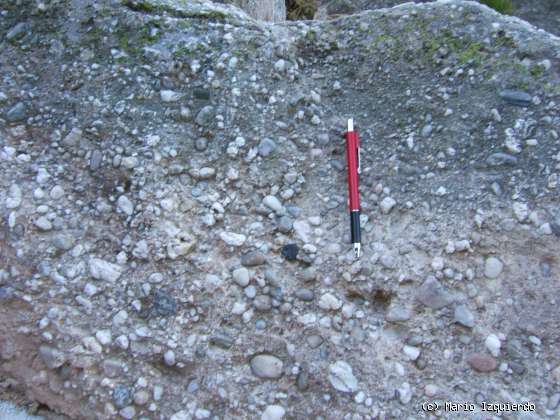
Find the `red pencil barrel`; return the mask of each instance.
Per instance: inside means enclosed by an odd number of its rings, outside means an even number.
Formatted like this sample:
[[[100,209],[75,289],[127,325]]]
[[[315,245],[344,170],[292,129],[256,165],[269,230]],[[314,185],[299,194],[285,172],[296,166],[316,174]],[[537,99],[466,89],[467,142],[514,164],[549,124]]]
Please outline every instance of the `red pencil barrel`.
[[[359,137],[357,131],[356,131],[346,133],[346,149],[347,159],[348,177],[349,199],[349,207],[350,211],[359,211],[360,209],[358,174],[358,157]]]

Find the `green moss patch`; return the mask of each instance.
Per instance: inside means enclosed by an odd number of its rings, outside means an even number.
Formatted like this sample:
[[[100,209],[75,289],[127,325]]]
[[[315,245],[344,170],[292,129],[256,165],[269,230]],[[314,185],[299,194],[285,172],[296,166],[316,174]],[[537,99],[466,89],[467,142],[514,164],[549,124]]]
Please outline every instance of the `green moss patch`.
[[[503,14],[512,14],[514,10],[514,6],[511,0],[479,0],[479,2],[484,4]]]

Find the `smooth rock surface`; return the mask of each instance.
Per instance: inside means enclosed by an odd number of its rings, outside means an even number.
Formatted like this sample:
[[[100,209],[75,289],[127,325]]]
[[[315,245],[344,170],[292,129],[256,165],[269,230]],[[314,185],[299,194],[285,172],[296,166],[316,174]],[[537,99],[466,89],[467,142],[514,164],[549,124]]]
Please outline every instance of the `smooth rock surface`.
[[[356,378],[353,373],[352,368],[347,362],[340,360],[329,366],[329,380],[332,386],[337,390],[346,393],[355,392],[358,388],[358,382]]]
[[[252,371],[254,375],[260,378],[269,379],[277,379],[281,377],[283,372],[283,364],[282,360],[272,355],[268,354],[261,354],[253,357],[250,362],[250,366]]]
[[[499,259],[494,257],[491,257],[486,259],[484,270],[484,275],[489,278],[492,279],[496,278],[502,273],[504,265],[503,264]]]

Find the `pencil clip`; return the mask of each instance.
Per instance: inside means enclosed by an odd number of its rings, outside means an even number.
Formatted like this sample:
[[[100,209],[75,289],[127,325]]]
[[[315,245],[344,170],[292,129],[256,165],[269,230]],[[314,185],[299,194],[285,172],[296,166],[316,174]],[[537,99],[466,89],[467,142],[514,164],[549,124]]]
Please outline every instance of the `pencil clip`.
[[[358,174],[361,174],[361,149],[359,145],[358,145],[357,149],[357,153],[358,169],[357,168]]]

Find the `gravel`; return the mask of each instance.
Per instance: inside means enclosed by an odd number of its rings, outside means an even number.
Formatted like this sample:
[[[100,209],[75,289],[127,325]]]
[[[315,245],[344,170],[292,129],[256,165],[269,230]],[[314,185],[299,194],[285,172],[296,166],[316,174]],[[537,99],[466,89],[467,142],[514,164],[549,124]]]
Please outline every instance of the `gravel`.
[[[260,354],[251,358],[250,364],[251,370],[255,376],[265,379],[278,379],[282,376],[283,372],[283,364],[282,360],[277,357],[273,355],[267,354]]]
[[[134,210],[134,206],[128,197],[127,197],[123,195],[118,198],[117,203],[118,208],[124,213],[129,216],[132,215],[132,214]]]
[[[403,348],[403,352],[407,357],[409,360],[414,361],[418,359],[420,355],[421,351],[419,348],[411,346],[405,345]]]
[[[295,261],[299,252],[299,248],[297,244],[286,244],[282,249],[282,255],[289,261]]]
[[[90,258],[89,263],[89,268],[90,274],[94,279],[108,282],[113,283],[118,280],[122,273],[122,269],[119,265],[97,258]]]
[[[10,123],[20,122],[26,119],[28,114],[28,110],[26,106],[23,102],[19,102],[9,109],[5,115],[5,119]]]
[[[22,200],[22,193],[21,189],[18,185],[14,184],[13,183],[10,187],[7,198],[6,199],[6,208],[9,209],[14,209],[18,208],[21,204]]]
[[[40,216],[35,222],[35,226],[41,231],[48,231],[52,230],[53,226],[51,222],[47,217],[43,216]]]
[[[44,363],[46,364],[49,369],[55,369],[60,367],[66,362],[66,358],[65,354],[61,351],[55,348],[48,346],[44,345],[39,347],[39,354]]]
[[[234,282],[240,286],[242,287],[246,287],[249,283],[250,279],[250,274],[248,269],[244,267],[240,267],[240,268],[234,270],[232,274]]]
[[[267,196],[262,200],[263,205],[269,208],[279,215],[284,215],[285,211],[285,210],[281,202],[277,197],[270,195]]]
[[[324,341],[324,339],[319,335],[309,335],[306,340],[309,346],[314,349],[319,347]]]
[[[521,203],[517,202],[513,204],[513,212],[517,220],[521,223],[525,222],[529,215],[529,211],[528,207],[526,203]]]
[[[288,233],[292,230],[294,223],[294,219],[288,216],[283,216],[278,219],[278,230],[283,233]]]
[[[112,398],[114,403],[117,408],[123,408],[132,402],[132,397],[131,393],[130,388],[123,384],[117,384],[113,390],[112,394]]]
[[[490,334],[486,339],[485,341],[485,345],[488,350],[494,357],[498,357],[500,353],[501,343],[499,338],[495,335],[494,334]]]
[[[258,251],[251,251],[242,255],[241,259],[241,263],[243,266],[250,267],[259,266],[265,264],[266,260],[265,256],[260,252]]]
[[[217,333],[210,337],[210,343],[216,346],[220,347],[224,349],[228,349],[232,347],[234,343],[234,339],[232,337],[225,333]]]
[[[448,292],[442,284],[431,275],[416,291],[416,299],[424,305],[435,310],[443,308],[451,304],[454,300],[453,295]]]
[[[405,322],[409,320],[413,317],[413,312],[411,308],[396,305],[391,307],[390,307],[385,316],[385,319],[389,322]]]
[[[491,356],[479,353],[473,353],[467,357],[467,362],[473,370],[483,373],[488,373],[496,370],[497,366],[497,361]]]
[[[220,237],[227,245],[232,246],[239,247],[241,246],[245,243],[246,239],[246,235],[230,232],[222,232],[221,234],[220,232]]]
[[[180,100],[182,96],[182,94],[175,92],[171,90],[162,90],[160,93],[161,100],[164,102],[176,102]]]
[[[381,201],[380,206],[380,208],[383,214],[389,214],[394,207],[397,203],[392,197],[386,197]]]
[[[266,295],[259,295],[254,298],[253,304],[256,310],[263,312],[269,311],[272,307],[272,302],[270,296]]]
[[[507,395],[536,402],[535,418],[553,417],[560,368],[551,348],[559,341],[556,291],[559,213],[557,183],[560,171],[557,40],[514,19],[502,17],[472,2],[424,2],[328,20],[265,25],[217,2],[133,1],[96,3],[96,7],[78,7],[67,0],[24,2],[2,8],[3,45],[0,84],[0,219],[0,298],[2,302],[1,377],[30,405],[71,418],[199,419],[244,416],[251,418],[416,418],[423,400],[492,401]],[[344,126],[352,116],[360,133],[362,168],[360,186],[363,255],[355,260],[349,241]],[[356,1],[350,7],[393,6],[398,0]]]
[[[202,152],[206,150],[208,146],[208,141],[207,139],[203,137],[200,137],[196,139],[195,144],[195,149],[200,152]]]
[[[24,409],[10,402],[4,401],[0,401],[0,418],[8,420],[44,420],[44,417],[31,415]]]
[[[318,306],[322,309],[327,311],[332,310],[336,310],[340,309],[342,305],[342,301],[332,294],[330,293],[324,293],[320,298],[318,304]]]
[[[471,311],[469,310],[467,306],[463,305],[459,305],[455,308],[454,315],[454,321],[466,327],[471,328],[475,327],[475,318]]]
[[[286,412],[284,408],[282,406],[278,405],[268,405],[265,409],[263,413],[262,412],[261,420],[279,420],[283,419]]]
[[[263,138],[259,144],[258,148],[258,152],[260,156],[265,157],[267,157],[273,153],[277,147],[275,142],[272,140],[268,138]]]
[[[499,92],[499,96],[507,103],[511,105],[523,107],[528,107],[532,102],[532,96],[528,93],[523,91],[507,90]]]
[[[24,22],[19,22],[11,28],[10,28],[5,37],[6,40],[11,42],[16,41],[22,38],[29,29],[28,23]]]
[[[339,360],[329,366],[329,380],[332,386],[337,390],[341,392],[347,393],[354,392],[358,389],[358,382],[356,378],[353,373],[352,367],[345,361]]]
[[[171,294],[166,291],[161,289],[156,289],[153,295],[152,302],[152,311],[154,316],[159,316],[163,317],[174,316],[177,312],[177,308],[178,306],[175,298]]]
[[[494,257],[491,257],[486,259],[484,270],[484,275],[489,278],[492,279],[499,277],[503,270],[504,265],[503,264],[499,259]]]
[[[213,106],[209,105],[203,107],[197,114],[195,118],[195,123],[200,126],[204,127],[208,127],[209,126],[213,123],[215,116],[215,111]]]
[[[492,167],[497,167],[506,166],[513,167],[517,165],[518,161],[517,157],[506,153],[498,152],[500,153],[494,153],[489,156],[486,160],[487,164]]]
[[[295,296],[299,299],[303,301],[308,302],[313,301],[315,296],[313,291],[309,289],[304,288],[300,288],[295,291]]]

